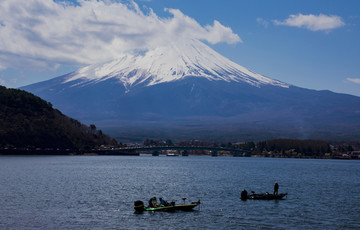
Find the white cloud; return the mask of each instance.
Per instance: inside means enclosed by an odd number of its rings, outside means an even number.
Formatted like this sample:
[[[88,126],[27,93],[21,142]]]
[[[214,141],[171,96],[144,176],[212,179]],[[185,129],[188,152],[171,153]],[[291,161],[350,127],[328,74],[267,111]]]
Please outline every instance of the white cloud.
[[[345,80],[352,82],[353,83],[360,84],[360,78],[348,78]]]
[[[0,68],[5,68],[23,66],[32,66],[36,68],[55,68],[59,64],[90,64],[116,58],[118,54],[136,49],[145,49],[166,44],[170,42],[182,42],[187,39],[197,39],[206,41],[213,44],[221,42],[225,42],[230,44],[242,42],[239,36],[233,33],[231,29],[216,21],[211,25],[202,26],[194,19],[184,14],[178,9],[165,9],[172,15],[167,18],[159,18],[151,9],[144,13],[135,2],[125,4],[113,1],[79,0],[80,5],[67,4],[63,2],[55,2],[51,0],[0,0]]]
[[[287,19],[283,21],[275,20],[273,21],[275,25],[282,25],[296,27],[300,27],[308,29],[312,31],[329,31],[336,28],[344,26],[345,24],[341,17],[337,16],[331,15],[330,16],[322,14],[316,15],[308,14],[310,15],[304,15],[300,13],[301,14],[294,15],[290,15]]]

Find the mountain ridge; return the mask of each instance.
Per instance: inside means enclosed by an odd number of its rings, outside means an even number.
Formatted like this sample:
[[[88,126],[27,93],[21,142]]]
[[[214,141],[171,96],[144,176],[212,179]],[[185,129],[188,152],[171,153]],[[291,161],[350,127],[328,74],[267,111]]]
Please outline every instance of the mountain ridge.
[[[118,127],[119,131],[108,132],[119,139],[126,138],[129,133],[135,138],[147,134],[146,138],[152,138],[154,134],[190,139],[195,138],[210,138],[211,133],[214,138],[251,139],[291,138],[338,139],[360,138],[360,97],[330,92],[306,89],[287,84],[252,72],[222,56],[201,42],[198,41],[181,49],[159,47],[160,51],[155,49],[141,54],[124,54],[123,58],[82,68],[72,73],[21,88],[31,92],[49,101],[66,114],[87,123],[95,123],[104,130]]]

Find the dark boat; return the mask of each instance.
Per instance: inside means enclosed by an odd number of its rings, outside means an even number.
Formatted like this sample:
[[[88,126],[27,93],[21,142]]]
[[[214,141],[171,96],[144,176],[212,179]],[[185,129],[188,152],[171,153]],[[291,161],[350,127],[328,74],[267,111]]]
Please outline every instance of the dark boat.
[[[170,204],[166,206],[152,207],[145,207],[143,202],[141,201],[135,201],[134,204],[134,208],[136,213],[140,213],[144,211],[153,211],[170,212],[178,210],[185,211],[191,211],[197,206],[200,204],[200,199],[199,201],[190,203],[188,204],[175,204],[175,202],[171,202]]]
[[[267,193],[257,194],[254,192],[250,193],[252,194],[247,194],[246,190],[243,190],[241,194],[241,200],[245,200],[249,199],[254,200],[280,200],[287,196],[287,193],[273,194]]]
[[[281,193],[277,195],[267,193],[263,194],[257,194],[253,193],[255,194],[251,194],[247,196],[247,199],[258,200],[279,200],[284,198],[287,194],[288,193]]]

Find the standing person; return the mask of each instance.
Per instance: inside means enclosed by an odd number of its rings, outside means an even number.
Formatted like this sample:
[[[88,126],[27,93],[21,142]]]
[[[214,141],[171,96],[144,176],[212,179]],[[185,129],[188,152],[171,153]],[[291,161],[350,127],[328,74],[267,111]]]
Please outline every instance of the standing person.
[[[241,193],[241,200],[247,200],[247,194],[248,194],[246,190],[247,189],[243,189]]]
[[[273,195],[278,195],[278,192],[279,186],[277,182],[275,182],[274,187],[274,191]]]

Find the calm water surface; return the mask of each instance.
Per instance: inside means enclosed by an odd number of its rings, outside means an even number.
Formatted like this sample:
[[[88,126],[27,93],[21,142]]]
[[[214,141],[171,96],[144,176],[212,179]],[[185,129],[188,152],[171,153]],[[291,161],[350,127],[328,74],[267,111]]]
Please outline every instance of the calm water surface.
[[[0,229],[274,229],[360,229],[360,161],[322,160],[247,158],[189,156],[187,157],[116,156],[33,156],[31,157],[0,157]],[[182,202],[181,197],[187,197],[189,201],[202,200],[201,208],[192,212],[154,213],[133,214],[133,201],[138,200],[146,201],[152,196],[163,197],[169,201]],[[240,201],[240,192],[244,188],[258,192],[272,192],[274,181],[280,184],[279,192],[289,192],[287,199],[279,201]]]

